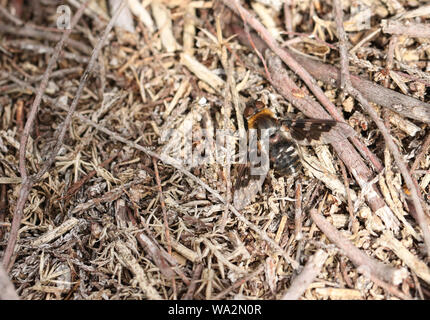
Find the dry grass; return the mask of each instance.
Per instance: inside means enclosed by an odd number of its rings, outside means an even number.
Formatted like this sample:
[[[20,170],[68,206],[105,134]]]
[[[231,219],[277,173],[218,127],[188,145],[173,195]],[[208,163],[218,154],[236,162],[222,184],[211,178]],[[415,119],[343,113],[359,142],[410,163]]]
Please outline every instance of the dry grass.
[[[341,69],[336,22],[331,1],[292,1],[292,5],[273,0],[264,5],[256,1],[244,8],[255,15],[249,19],[232,0],[227,8],[222,1],[142,1],[129,1],[129,10],[120,15],[111,32],[106,28],[114,13],[105,1],[91,1],[56,59],[33,123],[30,111],[56,45],[63,34],[56,29],[56,1],[28,1],[22,8],[19,1],[0,1],[0,199],[0,253],[6,262],[7,273],[21,299],[356,299],[429,299],[430,283],[426,241],[430,175],[428,98],[430,41],[428,36],[429,6],[418,0],[362,1],[371,9],[367,26],[351,1],[343,1],[347,54],[352,85],[369,100],[401,154],[393,155],[379,129],[358,102],[346,95],[336,73],[330,81],[331,64]],[[356,130],[356,136],[346,145],[303,147],[303,155],[309,164],[297,176],[285,177],[270,171],[261,191],[250,205],[238,212],[231,204],[237,175],[235,165],[183,163],[178,152],[187,146],[182,136],[199,135],[203,129],[244,129],[243,109],[248,101],[261,100],[280,117],[296,114],[330,116],[340,121],[344,119]],[[405,188],[405,173],[397,168],[402,155],[418,192]],[[21,202],[24,207],[15,246],[11,246],[14,220]],[[99,51],[91,54],[106,30],[108,38]],[[289,68],[265,51],[267,45],[279,55]],[[94,60],[94,69],[85,84],[86,68]],[[29,123],[26,149],[21,147],[27,124]],[[67,1],[75,13],[81,1]],[[14,251],[9,262],[5,253],[8,244]],[[201,140],[194,138],[193,149],[201,146]],[[0,284],[9,280],[0,272]],[[261,21],[264,34],[253,20]],[[297,71],[291,58],[299,61]],[[313,66],[308,58],[321,62]],[[285,57],[277,52],[286,48]],[[75,100],[76,111],[69,111]],[[60,130],[67,132],[62,140]]]

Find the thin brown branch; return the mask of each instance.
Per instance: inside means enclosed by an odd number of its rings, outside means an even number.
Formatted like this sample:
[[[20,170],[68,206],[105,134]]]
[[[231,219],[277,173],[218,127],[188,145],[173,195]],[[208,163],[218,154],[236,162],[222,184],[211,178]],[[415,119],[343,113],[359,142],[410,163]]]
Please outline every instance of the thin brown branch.
[[[383,281],[373,275],[371,275],[370,278],[376,285],[382,288],[388,292],[389,293],[401,299],[406,300],[412,300],[412,297],[402,292],[395,286],[389,283]]]
[[[139,232],[136,236],[136,238],[139,243],[144,249],[147,254],[151,257],[155,265],[159,268],[163,275],[169,278],[174,278],[174,272],[167,262],[167,261],[163,256],[161,249],[156,242],[143,232]]]
[[[35,29],[34,26],[25,26],[24,28],[20,27],[15,27],[3,24],[0,24],[0,33],[6,34],[10,34],[16,36],[28,37],[32,38],[41,39],[45,39],[51,41],[61,41],[64,35],[56,34],[51,32],[45,31],[40,31]],[[90,48],[81,42],[71,39],[67,39],[66,44],[78,50],[87,55],[91,54],[91,48]],[[73,31],[73,28],[69,29]]]
[[[356,266],[359,272],[366,274],[369,277],[373,275],[378,278],[396,285],[400,284],[407,275],[407,271],[404,269],[397,269],[382,263],[368,256],[359,249],[355,247],[353,243],[346,238],[320,214],[318,213],[316,209],[311,209],[310,214],[312,219],[317,226],[325,235],[333,243],[342,250],[342,253],[346,255]]]
[[[155,177],[159,194],[159,197],[162,210],[163,214],[163,220],[164,224],[166,241],[168,245],[168,252],[171,256],[172,252],[172,251],[170,235],[168,221],[167,212],[165,203],[162,189],[161,184],[161,180],[159,176],[159,172],[157,163],[155,158],[153,158],[153,162]]]
[[[106,27],[102,36],[93,51],[89,62],[85,71],[80,80],[80,83],[78,89],[69,109],[66,118],[63,123],[57,139],[57,142],[50,154],[48,156],[47,160],[40,171],[35,175],[34,179],[37,181],[48,171],[54,161],[56,156],[61,148],[65,135],[68,129],[73,116],[75,110],[89,78],[93,71],[100,52],[102,48],[105,44],[110,32],[114,25],[116,20],[119,16],[122,10],[126,6],[127,2],[123,0],[120,6]]]
[[[340,160],[340,164],[343,178],[347,197],[348,210],[350,217],[350,222],[352,226],[352,231],[355,235],[358,231],[358,222],[354,214],[354,210],[350,192],[349,183],[345,166]]]
[[[310,257],[305,266],[301,272],[293,281],[290,286],[288,290],[282,298],[282,300],[298,300],[303,294],[309,286],[319,274],[324,264],[328,257],[328,253],[321,249],[319,249],[314,255]]]
[[[153,162],[155,177],[159,194],[160,204],[162,209],[163,215],[163,220],[165,235],[166,240],[169,254],[172,255],[172,249],[170,233],[169,228],[167,212],[162,189],[160,175],[159,177],[159,172],[156,158],[153,157]],[[172,280],[173,294],[175,299],[177,298],[176,287],[176,283],[174,278],[172,275],[171,280]]]
[[[188,288],[186,293],[182,299],[183,300],[192,300],[194,296],[195,291],[197,286],[198,281],[200,277],[204,266],[202,265],[204,264],[198,264],[195,268],[191,282]]]
[[[387,55],[386,70],[387,68],[388,73],[390,72],[394,64],[394,54],[396,46],[397,46],[398,38],[397,36],[392,36],[389,43]],[[384,86],[388,88],[389,84],[389,79],[391,78],[387,76],[387,77],[384,82]]]
[[[8,206],[7,191],[7,185],[3,184],[1,185],[0,186],[0,223],[3,223],[5,220],[7,210]],[[0,227],[0,240],[3,239],[4,233],[5,233],[1,226]],[[4,171],[0,169],[0,174],[4,173],[2,172]]]
[[[351,75],[350,76],[352,86],[358,90],[365,98],[374,103],[398,113],[406,117],[428,123],[430,123],[430,104],[387,88],[357,76]],[[335,67],[292,53],[297,60],[317,79],[332,85],[340,83],[340,70]]]
[[[231,100],[234,103],[239,130],[244,130],[243,112],[240,107],[239,99],[233,74],[233,67],[232,62],[228,60],[226,47],[224,44],[220,21],[220,17],[216,16],[216,26],[218,45],[220,46],[218,54],[224,69],[227,75],[227,80],[225,88],[224,111],[223,109],[224,119],[223,126],[226,131],[230,126],[230,120],[232,109]],[[231,193],[232,186],[231,175],[230,155],[227,154],[223,168],[224,177],[226,182],[226,197],[227,203],[231,203],[232,196]],[[223,232],[228,219],[228,206],[226,206],[221,217],[220,228],[220,232]]]
[[[295,228],[294,235],[295,233],[295,238],[297,241],[302,239],[303,238],[302,231],[302,222],[303,218],[302,211],[302,185],[300,179],[296,181],[295,200],[295,220],[294,218],[295,224]]]
[[[66,132],[69,127],[73,114],[90,74],[93,70],[97,57],[107,38],[120,12],[126,6],[126,1],[123,1],[121,6],[108,24],[102,37],[94,50],[89,63],[81,79],[79,87],[57,138],[57,142],[40,171],[33,176],[28,178],[25,163],[26,146],[29,134],[34,122],[37,112],[39,106],[53,68],[55,63],[66,40],[82,15],[84,10],[90,1],[88,1],[82,5],[74,16],[71,23],[71,28],[64,33],[60,41],[57,45],[54,53],[51,58],[31,109],[22,137],[20,145],[20,158],[19,163],[20,171],[23,181],[13,219],[10,236],[3,260],[4,265],[8,270],[15,246],[26,200],[33,184],[41,179],[41,178],[49,169],[54,161],[56,156],[62,145]]]
[[[96,168],[86,175],[72,185],[67,191],[66,195],[65,195],[59,199],[70,199],[81,187],[97,173],[97,172]],[[99,164],[100,169],[105,167],[115,159],[118,155],[118,153],[116,153],[110,157]]]
[[[9,12],[6,8],[0,5],[0,14],[2,15],[18,26],[22,26],[24,24],[22,20],[15,16],[10,13]]]
[[[8,244],[3,259],[3,263],[6,269],[8,269],[15,246],[26,200],[32,186],[35,180],[28,177],[25,161],[27,143],[30,132],[34,125],[34,123],[42,97],[46,89],[50,76],[63,47],[73,28],[79,20],[82,15],[85,8],[89,2],[88,0],[76,13],[73,18],[71,24],[71,28],[65,31],[60,41],[56,46],[48,64],[47,70],[45,72],[37,92],[21,137],[19,155],[19,169],[23,183],[22,184],[18,201],[15,209]]]
[[[383,32],[389,34],[406,36],[410,37],[425,38],[430,38],[430,27],[428,24],[409,22],[410,21],[403,22],[396,20],[382,20],[381,23]]]
[[[240,6],[238,2],[236,3],[235,3],[241,17],[244,22],[244,27],[245,33],[250,44],[253,49],[259,58],[263,65],[266,73],[267,78],[270,79],[270,74],[268,71],[267,67],[266,62],[259,49],[256,47],[249,31],[249,27],[247,23],[245,22],[247,21],[245,17],[244,18],[243,13],[244,12],[240,11]]]
[[[425,245],[426,244],[427,256],[430,256],[430,231],[426,219],[421,200],[419,195],[419,191],[411,176],[406,164],[401,153],[384,124],[376,112],[364,96],[350,84],[348,80],[344,82],[346,85],[345,90],[361,103],[361,105],[370,116],[377,126],[383,136],[387,146],[391,152],[409,190],[411,195],[411,200],[415,208],[417,221],[422,231]],[[334,0],[337,29],[340,35],[344,34],[345,35],[343,27],[343,12],[340,0]],[[349,73],[346,62],[342,64],[343,70],[342,74],[349,80]],[[348,61],[347,50],[340,50],[342,61]],[[340,36],[340,46],[346,48],[346,37]]]
[[[213,296],[213,300],[220,300],[222,299],[228,294],[237,288],[238,288],[257,275],[261,273],[264,269],[264,265],[262,263],[256,270],[244,277],[236,281],[230,286],[222,291],[214,297]]]
[[[420,162],[426,154],[430,146],[430,134],[428,134],[423,144],[419,153],[416,157],[416,158],[412,166],[411,167],[411,172],[414,172],[418,167],[420,163]]]
[[[371,102],[396,112],[406,117],[428,123],[430,123],[430,104],[387,88],[355,75],[350,75],[351,82],[354,87],[361,92],[363,96]],[[327,84],[340,86],[341,73],[339,69],[334,66],[320,62],[299,54],[288,49],[283,49],[290,53],[315,79],[322,81]],[[233,32],[237,34],[240,41],[248,46],[248,40],[241,28],[234,24],[230,26]],[[254,34],[253,39],[255,46],[260,50],[269,47]],[[379,164],[380,170],[383,166]],[[379,167],[375,166],[378,170]]]
[[[10,280],[7,273],[1,264],[0,265],[0,300],[19,300],[19,297],[16,292],[13,284]]]
[[[147,224],[142,221],[142,224],[145,232],[140,232],[136,234],[136,238],[139,243],[148,255],[153,259],[153,263],[157,266],[165,277],[170,278],[174,277],[174,271],[178,274],[186,285],[190,285],[190,281],[178,266],[177,260],[156,242],[153,235],[147,225]],[[136,204],[131,200],[133,204],[135,215],[138,216],[138,208]],[[132,215],[130,215],[133,226],[137,226],[137,222]],[[154,176],[154,173],[150,174]]]
[[[291,6],[291,0],[285,0],[283,10],[284,8],[284,21],[285,27],[288,33],[288,38],[290,38],[291,39],[293,35],[293,30]]]
[[[39,44],[34,43],[34,41],[28,41],[21,39],[17,40],[10,40],[4,41],[4,44],[11,47],[29,51],[33,54],[46,54],[48,55],[54,53],[54,48],[47,46]],[[88,63],[89,59],[87,56],[83,56],[76,53],[71,53],[64,50],[61,58],[69,59],[74,60],[83,64]]]

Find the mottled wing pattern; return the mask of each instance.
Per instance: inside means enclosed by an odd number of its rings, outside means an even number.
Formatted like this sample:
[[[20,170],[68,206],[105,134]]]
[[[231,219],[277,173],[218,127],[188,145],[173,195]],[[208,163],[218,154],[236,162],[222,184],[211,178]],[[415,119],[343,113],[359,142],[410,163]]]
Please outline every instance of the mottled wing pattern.
[[[236,183],[235,182],[233,201],[234,207],[239,210],[240,210],[246,206],[252,201],[255,196],[261,189],[265,179],[266,175],[251,175],[251,163],[241,164],[238,169]]]
[[[294,120],[286,119],[281,121],[282,125],[286,126],[286,130],[290,132],[291,137],[300,145],[308,145],[327,144],[347,138],[355,134],[355,131],[347,124],[333,120],[323,119],[300,119]]]

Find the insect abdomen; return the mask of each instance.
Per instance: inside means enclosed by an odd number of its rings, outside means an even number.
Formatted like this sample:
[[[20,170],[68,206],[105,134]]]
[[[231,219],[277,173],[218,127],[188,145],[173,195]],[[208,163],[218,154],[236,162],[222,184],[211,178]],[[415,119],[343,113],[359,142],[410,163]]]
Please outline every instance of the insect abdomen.
[[[272,163],[273,168],[278,174],[285,175],[291,175],[297,172],[301,167],[301,162],[294,143],[289,141],[285,139],[279,139],[278,141],[270,145],[270,159]]]

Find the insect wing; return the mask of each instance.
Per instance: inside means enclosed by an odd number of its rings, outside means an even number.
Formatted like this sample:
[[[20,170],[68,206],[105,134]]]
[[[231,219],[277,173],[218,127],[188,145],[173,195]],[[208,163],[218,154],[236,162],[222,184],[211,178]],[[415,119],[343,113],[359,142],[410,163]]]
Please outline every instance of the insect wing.
[[[281,122],[294,140],[301,145],[309,145],[328,144],[346,139],[356,133],[348,124],[333,120],[321,119],[304,119],[290,120],[288,119]]]
[[[254,198],[261,189],[265,179],[266,175],[251,175],[251,167],[250,163],[240,165],[238,172],[234,193],[233,199],[233,203],[236,209],[240,210],[252,202]]]

